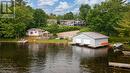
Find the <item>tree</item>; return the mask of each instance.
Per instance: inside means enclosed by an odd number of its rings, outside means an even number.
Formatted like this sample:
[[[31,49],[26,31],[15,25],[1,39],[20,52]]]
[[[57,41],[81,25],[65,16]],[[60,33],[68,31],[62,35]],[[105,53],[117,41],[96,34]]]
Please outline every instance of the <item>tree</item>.
[[[1,38],[12,38],[16,36],[14,35],[15,33],[15,31],[12,23],[7,23],[9,24],[5,23],[2,23],[1,26],[1,30],[0,35],[1,33]]]
[[[91,9],[91,7],[87,4],[83,5],[82,4],[80,8],[80,12],[79,15],[80,13],[80,18],[86,22],[86,25],[88,23],[87,18],[88,14]]]
[[[64,19],[66,20],[70,20],[74,19],[74,16],[72,12],[71,12],[64,14]]]
[[[119,33],[119,37],[120,36],[124,37],[125,36],[129,37],[130,35],[130,5],[128,5],[128,9],[129,8],[127,12],[123,13],[123,15],[122,19],[119,23],[119,27],[116,28]]]
[[[41,27],[46,26],[47,22],[47,16],[45,12],[41,9],[36,9],[33,15],[34,19],[33,17],[34,23],[33,27]]]
[[[125,2],[124,4],[123,0],[111,0],[101,3],[101,5],[97,5],[92,9],[91,9],[90,13],[89,13],[87,18],[85,19],[88,19],[89,25],[90,28],[94,31],[101,32],[109,36],[112,35],[117,35],[118,33],[118,32],[115,28],[119,26],[118,24],[122,17],[122,13],[125,12]]]
[[[25,0],[15,0],[16,5],[26,5],[26,4]]]
[[[65,18],[64,17],[63,15],[58,15],[57,18],[57,20],[61,20]]]
[[[52,13],[49,15],[48,14],[48,18],[51,19],[56,19],[56,15]]]
[[[23,6],[19,6],[15,7],[16,12],[15,13],[15,17],[12,22],[13,23],[17,23],[22,22],[26,24],[29,24],[30,22],[33,18],[32,14],[33,16],[33,11],[29,10],[29,7]]]
[[[33,16],[32,18],[33,12],[32,10],[34,9],[31,9],[31,7],[23,5],[16,5],[15,10],[15,18],[5,19],[7,18],[1,18],[0,21],[0,38],[16,38],[24,36],[27,29],[28,26],[29,28],[30,24],[31,20],[32,22]]]
[[[20,22],[18,23],[13,25],[14,27],[15,32],[15,36],[16,38],[20,38],[20,37],[25,35],[26,31],[26,24]]]

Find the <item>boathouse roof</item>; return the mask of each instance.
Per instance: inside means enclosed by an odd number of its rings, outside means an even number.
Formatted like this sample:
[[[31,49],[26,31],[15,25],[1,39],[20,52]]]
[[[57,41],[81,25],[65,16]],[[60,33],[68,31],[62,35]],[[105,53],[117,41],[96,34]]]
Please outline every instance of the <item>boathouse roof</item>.
[[[98,39],[105,38],[110,38],[108,36],[95,32],[84,32],[80,34],[83,34],[94,39]]]

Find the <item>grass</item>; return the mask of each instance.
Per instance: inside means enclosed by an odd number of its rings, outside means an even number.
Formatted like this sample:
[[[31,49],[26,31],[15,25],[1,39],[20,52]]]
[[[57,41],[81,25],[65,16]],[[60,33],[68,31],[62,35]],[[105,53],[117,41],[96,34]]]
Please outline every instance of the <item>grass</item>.
[[[0,39],[0,42],[17,42],[19,40],[17,39]]]
[[[126,43],[128,44],[124,44],[124,49],[130,51],[130,37],[110,37],[109,40],[109,42],[113,44],[116,43]]]
[[[68,40],[60,39],[50,39],[48,40],[36,40],[35,42],[38,43],[68,43]],[[15,42],[14,43],[18,41],[18,39],[0,39],[0,42],[13,42],[11,43]],[[29,41],[29,43],[31,43],[35,41]]]
[[[130,42],[130,37],[110,37],[109,40],[110,43],[114,43],[119,42],[121,43]]]
[[[68,40],[65,40],[61,39],[63,40],[57,39],[50,39],[48,40],[37,40],[34,42],[39,43],[65,43],[63,44],[68,43]]]
[[[124,45],[124,49],[127,51],[130,51],[130,45]]]

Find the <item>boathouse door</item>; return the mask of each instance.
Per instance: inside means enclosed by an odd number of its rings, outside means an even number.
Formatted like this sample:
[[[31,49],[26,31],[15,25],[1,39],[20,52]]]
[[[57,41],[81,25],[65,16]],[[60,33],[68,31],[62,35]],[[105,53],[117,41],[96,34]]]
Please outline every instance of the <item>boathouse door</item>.
[[[81,43],[81,39],[76,39],[76,43]]]
[[[84,39],[83,42],[83,44],[87,44],[86,45],[90,44],[90,40]]]

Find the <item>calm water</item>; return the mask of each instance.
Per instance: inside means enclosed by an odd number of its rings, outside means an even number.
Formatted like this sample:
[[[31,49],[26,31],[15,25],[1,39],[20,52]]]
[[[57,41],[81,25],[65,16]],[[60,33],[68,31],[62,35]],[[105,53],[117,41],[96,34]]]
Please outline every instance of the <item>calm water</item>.
[[[117,61],[126,62],[130,63],[130,58],[121,55],[120,58],[116,56],[111,55],[111,57],[109,57],[107,48],[96,49],[92,49],[83,47],[73,46],[64,45],[46,44],[25,44],[7,43],[0,43],[0,73],[130,73],[130,70],[128,69],[123,69],[108,67],[108,61]],[[125,58],[126,60],[123,59]]]

